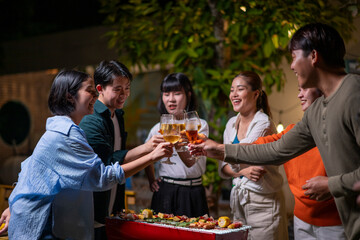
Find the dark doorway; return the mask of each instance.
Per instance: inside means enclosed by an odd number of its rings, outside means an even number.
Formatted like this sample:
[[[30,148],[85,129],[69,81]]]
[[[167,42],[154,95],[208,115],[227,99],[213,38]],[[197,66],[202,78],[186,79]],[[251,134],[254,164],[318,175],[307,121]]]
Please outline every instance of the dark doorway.
[[[20,102],[16,101],[9,101],[3,105],[0,110],[0,136],[6,143],[10,145],[15,146],[23,142],[27,137],[29,133],[30,129],[30,116],[28,111],[25,105]]]

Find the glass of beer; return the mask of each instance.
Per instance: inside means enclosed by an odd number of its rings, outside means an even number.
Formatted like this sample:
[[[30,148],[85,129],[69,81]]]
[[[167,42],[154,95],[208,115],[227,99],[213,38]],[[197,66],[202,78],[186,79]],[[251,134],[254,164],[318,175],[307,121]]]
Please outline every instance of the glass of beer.
[[[163,135],[163,132],[166,126],[166,124],[171,124],[174,120],[174,115],[170,114],[162,114],[160,118],[160,128],[159,133]]]
[[[193,143],[194,142],[197,140],[198,131],[200,130],[201,126],[201,122],[199,117],[196,111],[190,111],[185,114],[185,124],[186,134],[188,138],[189,142]]]
[[[185,114],[185,125],[186,135],[190,143],[194,143],[197,139],[198,135],[198,131],[200,130],[201,126],[201,122],[199,117],[196,111],[190,111]],[[192,159],[196,160],[198,158],[196,157],[192,157]]]
[[[174,115],[174,120],[176,125],[179,125],[180,131],[180,133],[185,133],[185,112],[181,112],[181,113]],[[186,150],[186,146],[185,148],[186,143],[186,139],[185,142],[183,138],[180,138],[179,142],[183,144],[185,144],[175,151],[180,152],[185,152]]]
[[[164,114],[161,116],[160,123],[160,131],[162,134],[165,141],[175,144],[180,138],[180,126],[177,124],[175,124],[174,117],[173,115],[169,114]],[[168,164],[177,164],[170,160],[170,157],[168,157],[166,161],[162,161],[161,163]]]

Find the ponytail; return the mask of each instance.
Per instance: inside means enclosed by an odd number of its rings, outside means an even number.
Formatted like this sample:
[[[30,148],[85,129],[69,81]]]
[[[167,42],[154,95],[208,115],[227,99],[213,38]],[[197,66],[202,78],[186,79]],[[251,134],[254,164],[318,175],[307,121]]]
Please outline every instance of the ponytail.
[[[257,101],[257,108],[258,110],[262,109],[264,113],[268,115],[270,119],[271,117],[272,119],[272,115],[271,113],[267,95],[264,90],[259,90],[260,93],[258,98]]]

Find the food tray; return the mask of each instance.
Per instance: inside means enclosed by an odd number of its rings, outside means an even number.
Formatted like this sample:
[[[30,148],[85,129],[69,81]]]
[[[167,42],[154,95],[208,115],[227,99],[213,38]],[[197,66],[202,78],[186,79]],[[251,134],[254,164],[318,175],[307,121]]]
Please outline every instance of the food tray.
[[[126,239],[131,240],[142,239],[155,240],[170,239],[174,240],[195,239],[214,240],[247,239],[248,231],[251,227],[249,226],[242,226],[241,228],[233,229],[222,228],[208,229],[199,229],[195,228],[181,227],[158,223],[149,223],[137,220],[125,220],[118,217],[106,218],[106,230],[109,240],[119,240]]]

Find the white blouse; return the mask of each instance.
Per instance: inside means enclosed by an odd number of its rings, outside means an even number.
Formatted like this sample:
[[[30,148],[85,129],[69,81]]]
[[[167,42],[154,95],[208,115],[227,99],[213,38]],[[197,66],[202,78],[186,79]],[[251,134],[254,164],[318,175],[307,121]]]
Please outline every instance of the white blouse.
[[[174,147],[174,152],[172,157],[170,158],[172,162],[177,163],[173,165],[163,164],[160,162],[166,160],[166,158],[162,159],[154,164],[155,170],[155,177],[161,177],[165,176],[173,178],[179,178],[184,179],[201,177],[205,173],[206,167],[206,157],[204,156],[199,157],[195,164],[193,166],[189,167],[186,166],[178,155]],[[145,141],[146,143],[154,135],[159,135],[160,123],[157,123],[150,131],[149,135]],[[206,121],[200,118],[201,122],[201,128],[199,132],[208,136],[209,134],[209,129],[208,125]]]
[[[270,165],[266,165],[268,166],[263,166],[267,172],[261,179],[256,182],[252,181],[245,177],[239,178],[233,178],[233,184],[234,186],[238,185],[242,188],[250,190],[254,192],[263,193],[263,194],[276,192],[280,190],[283,183],[283,179],[281,175],[278,171],[278,166]],[[246,137],[238,141],[241,143],[251,143],[255,141],[260,137],[270,134],[274,133],[275,129],[274,125],[269,118],[267,114],[263,113],[262,111],[258,111],[255,115],[249,126],[247,130]],[[237,133],[235,126],[236,120],[239,114],[233,117],[227,122],[223,137],[224,139],[223,144],[232,144],[234,140]],[[221,170],[228,163],[221,161],[219,163],[219,175],[223,178],[229,178],[222,173]],[[239,171],[241,166],[237,164],[232,166],[233,170]]]

